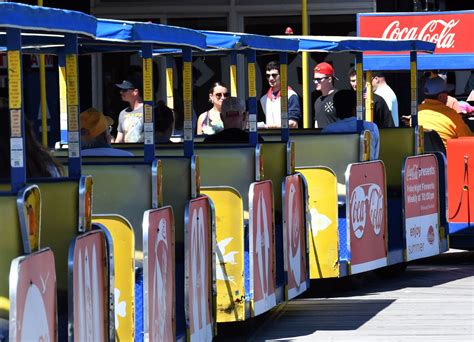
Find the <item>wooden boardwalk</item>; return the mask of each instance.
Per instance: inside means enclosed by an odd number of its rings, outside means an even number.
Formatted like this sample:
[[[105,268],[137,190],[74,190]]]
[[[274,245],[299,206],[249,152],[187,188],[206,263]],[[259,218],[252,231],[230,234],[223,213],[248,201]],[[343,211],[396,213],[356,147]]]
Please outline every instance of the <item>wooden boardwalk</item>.
[[[312,283],[311,293],[278,307],[266,315],[235,330],[225,331],[216,338],[223,341],[334,341],[412,341],[420,342],[455,341],[474,341],[474,252],[452,251],[440,256],[409,264],[405,273],[398,277],[383,280],[371,272],[353,278],[350,282],[342,279]]]

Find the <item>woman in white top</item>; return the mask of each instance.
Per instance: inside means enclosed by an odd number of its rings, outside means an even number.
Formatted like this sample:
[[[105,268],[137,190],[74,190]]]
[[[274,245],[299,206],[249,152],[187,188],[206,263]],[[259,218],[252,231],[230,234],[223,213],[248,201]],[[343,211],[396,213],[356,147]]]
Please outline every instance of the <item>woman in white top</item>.
[[[213,106],[212,108],[205,112],[199,115],[197,125],[197,135],[211,135],[219,132],[224,129],[220,114],[223,100],[228,96],[227,86],[221,82],[215,82],[211,87],[209,91],[209,101]]]

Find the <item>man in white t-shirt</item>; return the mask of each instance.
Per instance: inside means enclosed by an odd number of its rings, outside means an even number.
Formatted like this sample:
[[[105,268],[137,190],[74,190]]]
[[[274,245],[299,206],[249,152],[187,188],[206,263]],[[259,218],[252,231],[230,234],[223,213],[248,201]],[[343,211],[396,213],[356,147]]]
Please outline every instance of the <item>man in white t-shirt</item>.
[[[380,72],[374,72],[372,76],[372,84],[374,91],[374,93],[382,97],[385,101],[392,114],[393,121],[395,125],[395,127],[399,127],[399,122],[398,105],[397,96],[387,83],[386,83],[384,74]]]
[[[133,77],[116,85],[120,90],[121,97],[122,101],[126,102],[130,105],[119,113],[119,117],[117,130],[118,132],[114,143],[119,143],[123,142],[128,143],[144,142],[144,125],[142,92],[142,83],[140,77]]]

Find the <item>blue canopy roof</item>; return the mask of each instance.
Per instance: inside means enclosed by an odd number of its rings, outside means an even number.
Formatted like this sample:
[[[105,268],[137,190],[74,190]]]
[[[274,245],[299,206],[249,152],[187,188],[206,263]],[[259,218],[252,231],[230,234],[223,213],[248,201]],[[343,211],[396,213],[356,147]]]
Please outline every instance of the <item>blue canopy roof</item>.
[[[253,34],[212,31],[200,31],[206,35],[207,45],[208,49],[225,50],[237,50],[250,49],[263,51],[282,52],[297,52],[298,48],[297,42],[290,40],[267,36]]]
[[[37,30],[48,31],[58,33],[70,33],[81,34],[93,37],[96,32],[96,19],[92,16],[80,12],[27,5],[15,3],[10,3],[0,2],[0,28],[4,28],[8,27],[29,30]]]
[[[97,29],[96,38],[100,41],[128,43],[149,43],[166,46],[186,46],[202,50],[206,49],[206,39],[204,35],[197,31],[186,28],[150,23],[110,20],[111,19],[98,19],[97,24]]]
[[[352,51],[356,52],[371,51],[384,51],[388,52],[401,51],[417,51],[430,53],[434,52],[436,46],[434,43],[418,40],[397,40],[359,37],[316,36],[277,36],[275,37],[299,41],[298,42],[299,46],[298,51],[317,52],[337,52]]]

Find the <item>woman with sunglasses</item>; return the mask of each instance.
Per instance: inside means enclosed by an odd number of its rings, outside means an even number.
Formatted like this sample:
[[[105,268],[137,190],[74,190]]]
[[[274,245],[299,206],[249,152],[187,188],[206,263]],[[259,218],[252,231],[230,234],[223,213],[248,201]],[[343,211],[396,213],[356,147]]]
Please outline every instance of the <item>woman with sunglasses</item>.
[[[209,101],[213,106],[212,108],[205,112],[199,115],[197,125],[197,135],[211,135],[219,132],[223,130],[224,128],[220,113],[223,100],[228,96],[227,86],[223,83],[218,81],[218,82],[213,83],[209,91]]]

